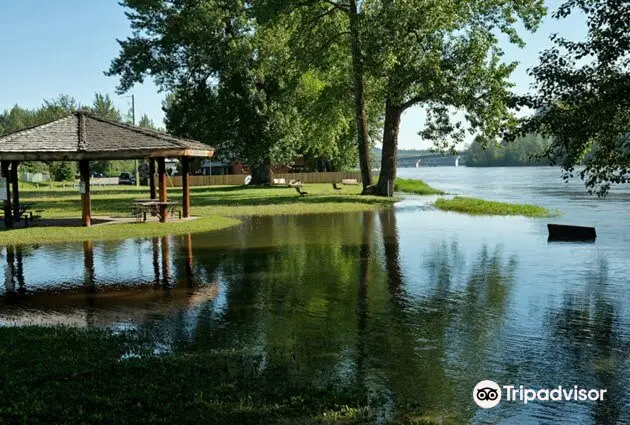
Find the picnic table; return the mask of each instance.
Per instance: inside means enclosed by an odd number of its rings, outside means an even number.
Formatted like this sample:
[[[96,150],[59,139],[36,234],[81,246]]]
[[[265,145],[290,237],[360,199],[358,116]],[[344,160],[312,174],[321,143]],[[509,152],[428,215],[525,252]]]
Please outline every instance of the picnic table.
[[[162,220],[162,207],[165,207],[167,215],[172,215],[180,204],[172,201],[163,202],[156,200],[136,200],[133,204],[132,215],[139,219],[142,218],[145,223],[147,219],[147,213],[149,213],[153,216],[157,216],[160,221]],[[181,219],[181,212],[180,210],[179,218]]]
[[[36,220],[41,218],[41,215],[34,215],[33,212],[38,213],[43,211],[41,210],[35,210],[35,204],[31,203],[22,203],[15,206],[16,215],[13,219],[17,222],[24,220],[25,226],[27,226]]]

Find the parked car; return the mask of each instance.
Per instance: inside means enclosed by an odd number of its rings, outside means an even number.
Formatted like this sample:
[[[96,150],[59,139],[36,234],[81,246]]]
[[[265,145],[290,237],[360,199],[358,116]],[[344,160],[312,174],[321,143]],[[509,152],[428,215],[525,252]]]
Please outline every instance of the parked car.
[[[132,173],[128,173],[124,172],[120,174],[119,179],[119,185],[135,185],[135,175],[134,177]]]
[[[90,173],[92,178],[102,178],[104,177],[103,173],[98,172],[94,172],[94,171]]]

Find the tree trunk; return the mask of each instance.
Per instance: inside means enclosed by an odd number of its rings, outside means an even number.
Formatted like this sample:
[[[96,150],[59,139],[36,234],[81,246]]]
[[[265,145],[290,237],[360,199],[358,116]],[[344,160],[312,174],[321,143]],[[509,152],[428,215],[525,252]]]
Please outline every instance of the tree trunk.
[[[257,166],[250,166],[250,170],[252,178],[250,185],[267,185],[270,183],[271,165],[259,165]]]
[[[364,93],[364,73],[360,42],[360,38],[358,8],[356,0],[350,0],[350,7],[349,18],[350,24],[351,50],[353,73],[356,124],[359,149],[359,160],[363,187],[365,192],[367,187],[372,185],[369,137],[368,132]]]
[[[381,164],[381,168],[378,182],[376,189],[375,194],[381,196],[393,196],[394,184],[396,178],[397,156],[397,150],[400,122],[403,109],[399,106],[392,103],[391,99],[386,99],[386,105]]]

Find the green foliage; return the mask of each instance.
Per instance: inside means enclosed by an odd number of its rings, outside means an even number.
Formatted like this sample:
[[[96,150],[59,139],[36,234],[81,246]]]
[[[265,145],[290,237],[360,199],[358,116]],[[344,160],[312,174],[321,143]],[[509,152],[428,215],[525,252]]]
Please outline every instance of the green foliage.
[[[513,216],[540,217],[551,217],[559,214],[553,213],[545,208],[539,206],[528,204],[515,204],[491,201],[481,199],[457,196],[451,199],[441,198],[437,200],[435,204],[437,208],[446,211],[450,211],[474,215],[490,215]]]
[[[548,165],[549,161],[541,156],[552,142],[540,135],[531,134],[518,137],[513,141],[501,144],[493,143],[489,144],[484,148],[480,142],[476,140],[472,143],[466,153],[466,165],[474,167],[495,166],[519,166]]]
[[[481,143],[496,139],[506,127],[514,123],[508,104],[511,84],[508,80],[517,63],[502,63],[503,52],[496,34],[503,33],[513,45],[524,45],[516,30],[519,21],[527,32],[535,30],[545,12],[542,0],[510,1],[498,1],[478,0],[465,2],[452,0],[425,2],[395,2],[374,0],[365,2],[365,14],[364,19],[366,55],[366,70],[377,84],[376,90],[383,102],[388,101],[393,112],[398,114],[414,105],[422,106],[426,112],[426,124],[420,135],[441,150],[454,150],[455,144],[463,140],[466,133],[479,134]],[[462,111],[468,126],[454,116],[454,111]]]
[[[263,170],[260,175],[253,171],[255,181],[264,180],[264,171],[272,165],[289,165],[298,154],[316,160],[325,160],[334,169],[347,168],[355,163],[356,147],[350,142],[355,133],[352,124],[352,102],[339,95],[344,82],[334,79],[341,72],[302,67],[290,44],[299,27],[295,17],[262,23],[243,2],[230,0],[174,3],[168,6],[159,1],[128,0],[123,2],[134,30],[133,35],[120,43],[121,53],[112,63],[107,75],[119,75],[121,79],[119,90],[124,92],[147,76],[153,77],[161,88],[171,93],[164,102],[168,132],[203,141],[214,147],[218,158],[227,160],[238,159],[256,169]],[[174,52],[187,52],[181,56]]]
[[[155,131],[163,131],[163,130],[156,126],[154,122],[145,114],[143,114],[140,120],[137,125],[140,127]]]
[[[71,181],[75,179],[75,175],[77,170],[76,164],[72,162],[66,162],[53,162],[50,166],[51,178],[55,181],[61,182],[64,181]]]
[[[92,106],[90,109],[90,112],[100,117],[114,121],[122,121],[122,115],[120,111],[116,108],[113,102],[110,98],[108,94],[95,93],[95,95]]]
[[[552,163],[561,165],[566,180],[574,175],[576,165],[584,162],[585,168],[576,173],[584,180],[588,190],[602,196],[606,195],[611,185],[630,182],[630,73],[630,31],[628,25],[630,21],[630,3],[622,1],[592,0],[571,0],[565,2],[554,14],[554,18],[561,19],[572,13],[581,13],[586,17],[588,33],[584,41],[571,41],[555,35],[551,38],[556,45],[541,54],[539,65],[533,68],[530,73],[535,79],[535,93],[519,99],[521,105],[534,109],[537,113],[524,121],[520,129],[520,133],[537,132],[553,139],[553,144],[544,152]]]

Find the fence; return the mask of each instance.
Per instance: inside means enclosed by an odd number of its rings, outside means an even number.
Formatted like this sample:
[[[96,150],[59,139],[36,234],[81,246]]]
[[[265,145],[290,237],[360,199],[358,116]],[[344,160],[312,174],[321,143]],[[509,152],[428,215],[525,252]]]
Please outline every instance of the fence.
[[[35,183],[44,182],[50,180],[50,174],[48,173],[36,173],[24,172],[20,172],[20,174],[19,178],[21,181]]]
[[[339,182],[343,179],[356,179],[361,183],[361,173],[358,171],[352,171],[350,172],[321,172],[301,173],[273,174],[273,178],[278,179],[283,178],[287,180],[298,180],[304,183],[330,183]],[[243,185],[246,175],[242,174],[236,175],[225,175],[203,176],[191,176],[189,181],[191,186],[237,185]],[[172,176],[167,179],[167,185],[170,187],[182,187],[181,176]]]

